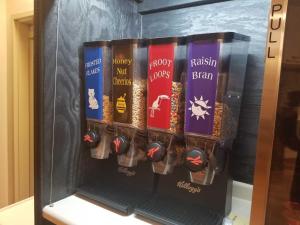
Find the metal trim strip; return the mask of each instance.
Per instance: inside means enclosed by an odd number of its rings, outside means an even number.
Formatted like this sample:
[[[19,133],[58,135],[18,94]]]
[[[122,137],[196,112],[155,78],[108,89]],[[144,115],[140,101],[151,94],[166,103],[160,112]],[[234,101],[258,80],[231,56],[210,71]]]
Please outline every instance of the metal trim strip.
[[[256,163],[254,181],[253,193],[250,225],[264,225],[265,223],[267,207],[271,165],[273,148],[276,114],[280,79],[282,64],[282,58],[285,30],[286,17],[288,0],[272,0],[269,17],[268,36],[266,50],[266,56],[264,78],[264,82],[262,99],[257,146]],[[278,19],[281,18],[281,26],[276,29],[272,28],[272,23],[274,19]],[[278,7],[280,7],[280,13]],[[272,31],[274,36],[272,37]]]

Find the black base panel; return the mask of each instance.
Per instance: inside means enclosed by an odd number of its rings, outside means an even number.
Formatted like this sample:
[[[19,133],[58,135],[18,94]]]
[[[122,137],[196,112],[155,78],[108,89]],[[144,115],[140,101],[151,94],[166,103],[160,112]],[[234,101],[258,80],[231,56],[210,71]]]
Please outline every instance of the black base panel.
[[[213,184],[211,185],[203,186],[191,183],[189,179],[189,175],[188,170],[181,166],[176,168],[172,174],[164,176],[163,175],[159,176],[157,191],[149,201],[136,207],[135,213],[157,221],[164,224],[176,224],[215,225],[222,224],[223,218],[231,212],[232,181],[229,175],[228,166],[225,169],[221,174],[216,176]],[[190,191],[192,190],[178,185],[180,183],[189,184],[184,187],[190,187],[201,191]]]
[[[82,175],[81,183],[77,189],[77,193],[99,202],[127,214],[131,214],[136,206],[137,204],[142,204],[152,197],[154,181],[155,177],[151,169],[151,164],[147,162],[140,162],[138,166],[134,168],[129,168],[119,167],[117,163],[117,158],[111,155],[109,159],[101,160],[87,158],[85,162],[85,170]]]
[[[109,207],[117,210],[128,215],[132,213],[133,213],[134,207],[138,202],[134,199],[131,197],[119,194],[116,194],[116,192],[112,190],[112,191],[100,189],[99,188],[96,192],[93,187],[84,186],[80,188],[78,188],[77,193],[92,200],[94,200],[105,205]]]
[[[201,207],[185,202],[178,201],[177,199],[165,198],[161,196],[157,196],[152,198],[152,200],[142,205],[139,205],[135,212],[137,214],[156,221],[163,224],[172,225],[221,225],[223,221],[223,216],[213,211],[211,211],[206,208]]]

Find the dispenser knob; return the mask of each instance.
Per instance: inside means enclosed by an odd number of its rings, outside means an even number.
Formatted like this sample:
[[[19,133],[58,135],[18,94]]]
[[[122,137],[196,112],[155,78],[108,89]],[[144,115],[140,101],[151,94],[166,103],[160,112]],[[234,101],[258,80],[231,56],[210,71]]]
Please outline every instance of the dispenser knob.
[[[83,140],[88,148],[94,148],[98,145],[100,141],[100,137],[97,131],[95,130],[88,130],[86,134],[84,135]]]
[[[208,161],[207,156],[204,150],[194,148],[186,152],[185,159],[185,164],[187,168],[193,172],[197,172],[203,170],[206,166]]]
[[[113,140],[111,144],[111,147],[112,151],[118,155],[126,153],[128,151],[130,143],[129,142],[128,138],[124,137],[126,136],[121,135],[120,136],[116,136]]]
[[[161,142],[153,142],[147,146],[146,154],[148,159],[154,162],[158,162],[158,161],[162,160],[166,152],[166,148],[164,146]]]

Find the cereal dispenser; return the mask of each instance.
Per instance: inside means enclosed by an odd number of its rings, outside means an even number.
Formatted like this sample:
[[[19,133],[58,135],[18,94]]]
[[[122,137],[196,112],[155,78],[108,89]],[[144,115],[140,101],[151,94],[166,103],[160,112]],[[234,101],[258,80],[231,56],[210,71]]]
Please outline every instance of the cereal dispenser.
[[[91,148],[91,155],[93,158],[102,159],[108,158],[110,150],[109,146],[111,141],[112,131],[112,109],[111,86],[111,55],[110,42],[106,41],[98,41],[94,42],[88,42],[84,43],[84,60],[85,94],[85,110],[88,130],[84,136],[83,139],[87,147]]]
[[[163,224],[194,224],[217,225],[222,224],[223,219],[231,211],[232,181],[229,168],[229,153],[236,134],[243,89],[249,37],[233,33],[215,33],[210,34],[193,35],[186,37],[186,53],[183,58],[186,66],[185,87],[185,97],[184,106],[185,110],[184,133],[184,141],[178,141],[184,143],[185,147],[176,159],[176,165],[168,176],[158,176],[159,180],[155,194],[149,201],[137,207],[135,213],[145,216]],[[148,121],[149,137],[153,129],[149,129]],[[151,47],[149,53],[151,65]],[[151,87],[147,94],[151,96]],[[160,110],[155,110],[155,117]],[[161,122],[166,124],[166,118]],[[175,152],[181,152],[173,148]],[[148,115],[152,113],[148,110]],[[163,102],[161,106],[167,103]]]
[[[197,35],[189,36],[187,40],[187,72],[185,106],[185,123],[184,130],[186,143],[185,164],[189,171],[191,182],[204,185],[212,184],[215,174],[222,172],[225,166],[228,153],[232,146],[232,142],[236,136],[243,90],[247,56],[246,54],[248,46],[247,37],[231,33],[225,34]]]
[[[120,166],[131,167],[136,166],[139,160],[145,159],[145,154],[143,150],[145,143],[146,113],[146,79],[147,49],[143,40],[130,39],[112,41],[112,79],[113,101],[113,124],[115,128],[115,136],[111,144],[111,149],[118,157],[118,163]]]
[[[172,172],[182,152],[182,148],[179,144],[180,137],[182,137],[183,111],[183,87],[181,78],[184,71],[184,62],[186,53],[182,38],[173,38],[157,38],[150,41],[148,49],[148,81],[147,104],[147,117],[148,139],[149,143],[146,150],[147,157],[152,161],[153,172],[160,174],[167,174]]]

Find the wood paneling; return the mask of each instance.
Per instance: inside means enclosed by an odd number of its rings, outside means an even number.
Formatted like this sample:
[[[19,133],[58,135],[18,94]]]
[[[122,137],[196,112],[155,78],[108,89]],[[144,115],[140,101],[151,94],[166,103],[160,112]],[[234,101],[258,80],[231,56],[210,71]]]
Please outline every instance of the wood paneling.
[[[7,104],[8,106],[7,97],[8,99],[7,92],[7,59],[7,30],[5,29],[7,25],[7,5],[6,1],[0,1],[0,26],[1,30],[0,43],[0,58],[1,62],[0,73],[1,74],[0,79],[0,96],[1,94],[0,103],[1,107],[0,108],[0,125],[1,123],[0,130],[0,208],[4,207],[10,202],[9,195],[9,181],[8,148],[8,125]]]
[[[252,182],[256,149],[256,144],[258,124],[259,120],[260,104],[262,89],[265,49],[266,45],[268,15],[270,4],[270,0],[234,0],[188,8],[150,14],[143,16],[143,37],[149,38],[163,36],[175,36],[204,33],[232,31],[247,35],[251,37],[246,78],[245,87],[241,112],[238,136],[234,150],[234,171],[236,179],[247,182]],[[150,3],[146,1],[142,4]]]
[[[14,56],[13,68],[14,74],[13,95],[14,133],[13,138],[14,142],[13,146],[14,154],[14,170],[15,202],[29,197],[29,176],[30,178],[29,169],[29,114],[30,110],[29,105],[29,69],[28,52],[29,48],[28,37],[28,26],[17,21],[15,21],[16,25],[14,34],[14,44],[13,42]]]
[[[42,209],[45,205],[44,196],[49,194],[49,190],[43,190],[44,186],[49,183],[43,175],[44,173],[44,169],[42,165],[48,165],[50,164],[43,161],[44,157],[43,142],[44,144],[44,85],[43,87],[45,73],[44,75],[44,49],[45,21],[51,7],[52,1],[50,0],[41,1],[39,0],[34,0],[34,14],[35,18],[34,23],[34,88],[34,106],[35,104],[34,111],[35,116],[34,119],[34,172],[35,179],[34,186],[35,210],[34,214],[35,218],[35,224],[46,224],[44,225],[51,224],[42,218]]]
[[[14,192],[14,201],[19,201],[34,195],[30,190],[30,177],[33,178],[33,173],[30,173],[30,138],[34,138],[30,134],[30,113],[34,105],[30,106],[30,95],[31,75],[29,69],[30,62],[29,55],[29,38],[28,36],[30,32],[29,26],[30,20],[33,24],[33,12],[29,13],[25,13],[20,15],[15,15],[12,19],[12,57],[11,64],[13,73],[10,75],[13,82],[12,86],[10,87],[12,94],[11,96],[12,100],[11,102],[12,106],[8,111],[11,115],[13,124],[9,129],[14,132],[11,137],[13,145],[11,149],[13,156],[10,162],[14,168],[11,177],[14,181],[14,188],[12,188]]]
[[[52,145],[52,138],[54,138],[53,165],[53,196],[52,201],[56,201],[72,193],[76,183],[76,177],[78,158],[81,151],[84,150],[81,146],[81,132],[84,120],[81,120],[83,105],[81,97],[81,72],[80,67],[82,62],[81,47],[83,42],[104,39],[116,39],[141,36],[140,29],[141,23],[141,19],[140,15],[136,13],[137,7],[135,1],[113,0],[104,0],[100,1],[92,0],[77,1],[71,0],[60,1],[60,19],[58,36],[57,85],[56,100],[55,104],[56,108],[56,117],[54,131],[54,137],[52,135],[53,118],[53,111],[55,79],[55,61],[56,37],[57,15],[57,5],[59,1],[49,1],[38,2],[39,6],[44,7],[41,17],[45,16],[45,24],[41,27],[44,31],[44,35],[40,41],[42,45],[42,55],[40,59],[42,64],[39,68],[43,75],[43,79],[39,78],[39,93],[42,97],[39,102],[44,107],[40,109],[42,122],[39,147],[40,153],[41,179],[41,190],[42,206],[49,204],[50,194],[51,161],[52,155],[51,147]],[[42,74],[36,73],[36,77]]]
[[[139,13],[143,14],[147,14],[155,12],[171,10],[175,10],[181,8],[191,7],[196,6],[207,4],[212,4],[210,3],[229,1],[227,0],[163,0],[165,1],[157,0],[144,0],[143,2],[138,5],[138,9]]]
[[[29,172],[30,176],[29,183],[29,192],[30,196],[32,196],[34,192],[34,75],[33,77],[34,71],[34,42],[33,29],[33,25],[30,25],[29,30],[29,34],[28,38],[29,44],[29,58],[28,56],[29,62],[29,85],[30,83],[29,92],[29,110],[30,108],[29,117],[30,115],[29,122],[30,125],[29,130],[29,135],[30,139],[29,148]]]

